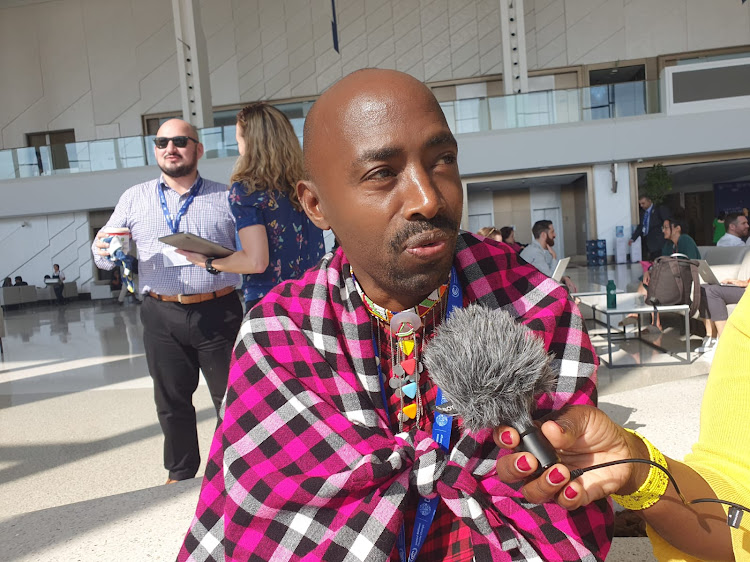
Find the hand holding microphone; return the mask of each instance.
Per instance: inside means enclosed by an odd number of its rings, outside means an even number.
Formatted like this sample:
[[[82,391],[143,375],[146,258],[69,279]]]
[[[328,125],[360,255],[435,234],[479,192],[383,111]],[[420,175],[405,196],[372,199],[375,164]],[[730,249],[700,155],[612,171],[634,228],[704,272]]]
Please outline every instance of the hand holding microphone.
[[[537,466],[537,460],[525,453],[512,454],[499,457],[497,463],[497,472],[500,479],[507,483],[528,480],[522,489],[525,498],[532,503],[555,501],[561,506],[571,510],[616,493],[623,495],[635,491],[647,477],[649,465],[626,463],[587,472],[575,480],[570,481],[570,471],[618,460],[650,457],[642,441],[624,430],[599,409],[589,406],[577,405],[568,407],[551,415],[541,426],[541,432],[558,452],[561,464],[555,465],[542,477],[530,479]],[[493,433],[495,444],[504,449],[517,449],[519,441],[518,433],[513,427],[499,426]],[[521,470],[520,466],[529,466],[529,470]],[[551,477],[555,469],[559,476]]]

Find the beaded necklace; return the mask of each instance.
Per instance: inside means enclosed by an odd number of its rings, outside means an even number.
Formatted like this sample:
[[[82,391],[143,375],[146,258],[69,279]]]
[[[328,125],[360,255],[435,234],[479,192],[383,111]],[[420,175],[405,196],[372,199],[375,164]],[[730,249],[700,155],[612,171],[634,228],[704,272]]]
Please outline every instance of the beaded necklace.
[[[450,280],[433,291],[421,303],[414,307],[401,312],[395,313],[374,303],[364,292],[352,271],[352,275],[356,289],[372,318],[374,323],[373,330],[376,335],[377,347],[381,350],[381,325],[386,335],[390,349],[391,375],[390,380],[381,380],[384,389],[386,384],[399,399],[399,410],[397,414],[399,432],[403,431],[404,423],[413,420],[419,427],[425,413],[422,397],[420,376],[424,368],[419,356],[420,350],[420,338],[423,344],[427,335],[425,328],[426,323],[434,327],[443,319],[446,310],[445,299]],[[378,365],[381,357],[377,357]]]

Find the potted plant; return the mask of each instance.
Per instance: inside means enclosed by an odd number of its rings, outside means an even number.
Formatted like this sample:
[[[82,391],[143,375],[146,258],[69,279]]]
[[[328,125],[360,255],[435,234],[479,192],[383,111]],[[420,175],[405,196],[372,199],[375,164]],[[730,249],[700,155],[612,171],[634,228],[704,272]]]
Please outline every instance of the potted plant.
[[[657,206],[662,204],[668,193],[672,188],[672,183],[670,175],[667,169],[661,163],[657,163],[647,171],[645,176],[643,193]]]

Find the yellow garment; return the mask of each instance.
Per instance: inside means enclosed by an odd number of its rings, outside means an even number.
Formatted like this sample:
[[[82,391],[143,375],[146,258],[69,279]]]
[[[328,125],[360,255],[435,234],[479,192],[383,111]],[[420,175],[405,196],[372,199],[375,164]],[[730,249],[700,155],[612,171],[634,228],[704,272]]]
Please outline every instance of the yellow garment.
[[[747,291],[730,317],[718,344],[702,402],[699,439],[684,462],[704,478],[714,491],[718,498],[735,502],[750,508],[750,291]],[[735,560],[745,562],[750,561],[750,514],[744,513],[740,529],[731,529]],[[691,561],[698,560],[686,555],[668,544],[650,527],[649,532],[655,556],[662,561]]]

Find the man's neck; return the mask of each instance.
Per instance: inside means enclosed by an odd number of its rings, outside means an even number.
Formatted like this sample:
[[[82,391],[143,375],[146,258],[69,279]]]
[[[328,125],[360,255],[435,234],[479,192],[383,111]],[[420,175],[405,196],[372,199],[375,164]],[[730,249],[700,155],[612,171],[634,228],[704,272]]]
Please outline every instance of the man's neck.
[[[187,193],[191,188],[197,179],[198,173],[196,170],[195,172],[189,175],[175,178],[162,173],[163,181],[167,186],[180,195]]]
[[[535,240],[537,241],[542,248],[542,249],[547,250],[548,246],[548,244],[544,241],[540,239]]]
[[[412,297],[402,294],[396,297],[392,296],[384,290],[379,288],[364,274],[358,276],[356,270],[354,272],[357,282],[364,293],[370,300],[378,306],[394,313],[414,308],[425,300],[437,287],[434,287],[423,295],[415,297]]]

